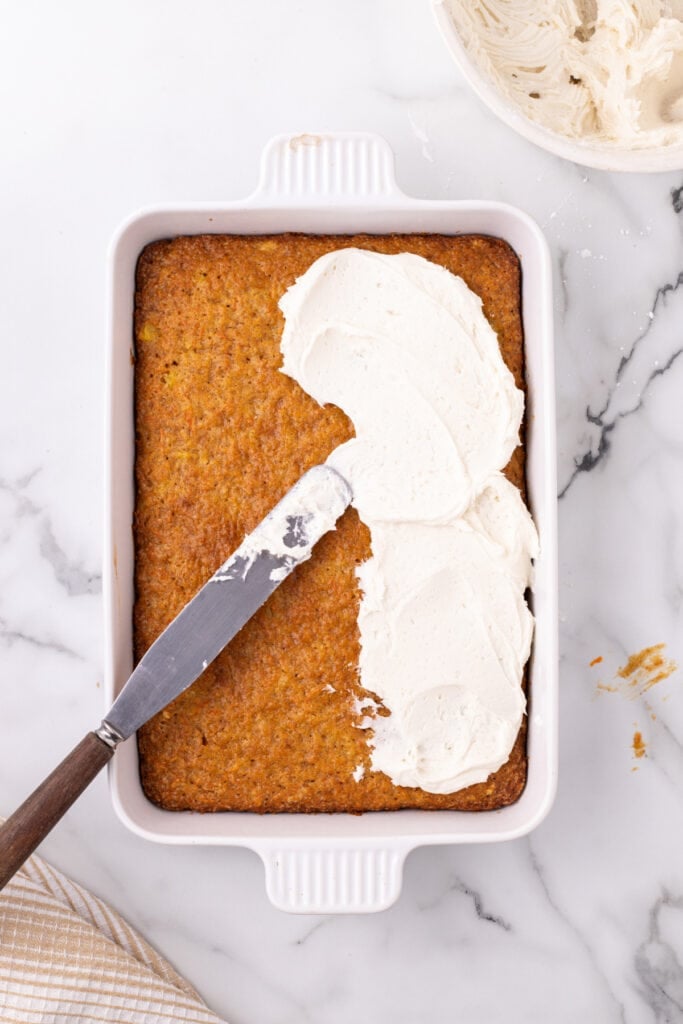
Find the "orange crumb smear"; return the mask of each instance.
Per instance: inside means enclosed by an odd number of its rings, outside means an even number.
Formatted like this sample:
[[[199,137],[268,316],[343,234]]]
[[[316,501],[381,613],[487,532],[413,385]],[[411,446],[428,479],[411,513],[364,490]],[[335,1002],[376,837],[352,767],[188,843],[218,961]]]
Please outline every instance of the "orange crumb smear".
[[[598,656],[591,661],[590,660],[589,667],[592,667],[596,665],[601,663],[603,661],[603,657],[602,656]]]
[[[666,658],[663,653],[666,645],[661,643],[643,649],[629,657],[625,665],[618,669],[617,675],[627,682],[627,686],[633,696],[639,695],[644,693],[674,673],[678,667],[675,661]]]
[[[618,669],[617,674],[622,678],[627,679],[634,675],[636,671],[643,669],[649,672],[661,667],[666,663],[661,653],[666,645],[663,642],[643,649],[629,657],[625,665]]]
[[[639,759],[644,757],[646,754],[646,745],[640,731],[634,731],[632,744],[634,757]]]

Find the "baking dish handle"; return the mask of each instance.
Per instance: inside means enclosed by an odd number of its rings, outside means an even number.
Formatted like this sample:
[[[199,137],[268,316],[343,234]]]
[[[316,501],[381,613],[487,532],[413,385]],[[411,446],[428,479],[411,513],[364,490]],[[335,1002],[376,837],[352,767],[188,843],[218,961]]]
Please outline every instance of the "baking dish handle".
[[[258,851],[265,865],[267,894],[273,905],[282,910],[295,913],[325,914],[374,912],[386,909],[395,902],[401,891],[404,860],[410,849],[398,845],[386,846],[378,844],[319,846],[308,845],[299,848],[290,846]]]
[[[249,200],[250,204],[276,201],[280,204],[305,200],[307,206],[318,202],[330,205],[347,203],[376,205],[382,201],[404,195],[396,185],[393,153],[385,139],[371,133],[348,132],[344,133],[285,135],[277,136],[268,143],[262,154],[259,185]]]

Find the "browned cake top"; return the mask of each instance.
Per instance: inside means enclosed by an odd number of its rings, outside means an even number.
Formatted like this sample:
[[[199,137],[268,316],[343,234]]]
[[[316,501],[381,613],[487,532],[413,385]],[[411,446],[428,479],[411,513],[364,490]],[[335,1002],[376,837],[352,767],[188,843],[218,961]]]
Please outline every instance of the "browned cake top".
[[[350,245],[386,253],[414,252],[460,275],[483,300],[484,311],[498,335],[501,352],[519,387],[524,388],[519,263],[513,251],[502,240],[477,236],[277,236],[198,236],[154,243],[139,258],[136,300],[136,567],[135,652],[137,659],[203,583],[305,470],[323,460],[354,433],[348,420],[336,406],[322,408],[293,381],[279,372],[283,319],[276,303],[284,292],[321,254]],[[316,547],[314,558],[295,571],[193,686],[139,732],[142,783],[149,798],[168,809],[282,811],[357,811],[411,807],[477,810],[503,806],[518,798],[526,779],[525,726],[506,765],[484,783],[447,796],[396,786],[383,774],[370,771],[357,783],[351,774],[360,763],[369,768],[367,734],[355,725],[350,701],[358,694],[358,590],[354,569],[370,556],[369,533],[352,509]],[[524,453],[518,448],[505,472],[512,482],[524,488]]]

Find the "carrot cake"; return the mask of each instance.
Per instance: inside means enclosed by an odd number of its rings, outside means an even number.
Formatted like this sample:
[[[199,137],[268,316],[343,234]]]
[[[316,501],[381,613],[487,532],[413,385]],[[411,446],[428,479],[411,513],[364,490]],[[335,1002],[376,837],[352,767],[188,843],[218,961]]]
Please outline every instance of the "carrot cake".
[[[341,250],[402,258],[401,270],[420,275],[419,258],[457,275],[480,300],[516,389],[525,390],[519,264],[515,253],[501,239],[479,236],[388,235],[326,236],[286,234],[273,236],[191,236],[153,243],[144,250],[138,262],[135,316],[135,398],[136,462],[134,643],[137,660],[215,570],[307,469],[345,450],[361,431],[337,404],[319,404],[311,378],[300,377],[286,335],[300,311],[290,288],[323,258],[334,261]],[[446,793],[451,781],[435,781],[428,763],[398,771],[395,736],[380,743],[396,694],[385,700],[361,664],[363,573],[372,560],[371,534],[379,544],[378,523],[350,508],[316,547],[313,557],[289,577],[200,678],[138,733],[142,784],[149,799],[169,810],[285,812],[357,812],[406,808],[484,810],[502,807],[518,799],[526,782],[526,729],[522,700],[508,759],[495,772]],[[524,448],[520,444],[503,467],[505,479],[525,494]],[[505,488],[503,477],[495,473],[495,487]]]

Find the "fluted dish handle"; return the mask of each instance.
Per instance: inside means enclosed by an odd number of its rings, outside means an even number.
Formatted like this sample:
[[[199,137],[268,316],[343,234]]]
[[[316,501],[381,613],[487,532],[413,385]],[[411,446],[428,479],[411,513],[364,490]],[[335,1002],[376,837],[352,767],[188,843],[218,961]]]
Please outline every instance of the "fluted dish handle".
[[[295,913],[325,914],[374,912],[388,908],[395,902],[401,892],[404,861],[409,849],[403,845],[357,845],[342,843],[332,846],[287,846],[259,851],[265,866],[267,895],[277,909]]]
[[[395,199],[403,194],[396,184],[393,152],[384,139],[371,133],[345,132],[347,133],[283,135],[273,138],[263,151],[259,184],[249,202],[277,201],[277,203],[303,201],[308,206],[318,203],[330,204],[351,202],[355,205],[380,204],[382,200]]]

